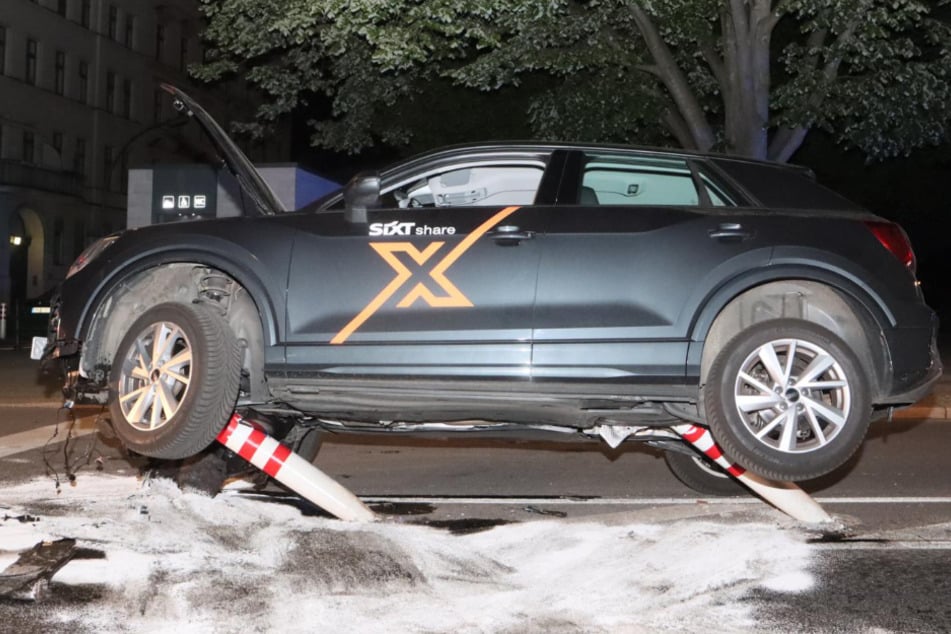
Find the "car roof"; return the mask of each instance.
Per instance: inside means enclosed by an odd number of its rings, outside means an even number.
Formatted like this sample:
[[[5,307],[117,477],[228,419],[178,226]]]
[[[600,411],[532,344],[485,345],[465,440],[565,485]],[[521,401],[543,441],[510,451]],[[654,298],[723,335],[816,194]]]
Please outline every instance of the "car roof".
[[[391,171],[404,168],[416,162],[427,161],[442,155],[449,157],[475,152],[481,154],[550,152],[556,150],[630,152],[668,157],[698,158],[706,160],[731,161],[771,166],[775,168],[799,172],[811,175],[811,170],[802,166],[714,152],[705,152],[675,148],[606,143],[574,142],[546,142],[526,140],[509,140],[465,143],[439,147],[407,158],[392,164],[385,169],[383,175]]]

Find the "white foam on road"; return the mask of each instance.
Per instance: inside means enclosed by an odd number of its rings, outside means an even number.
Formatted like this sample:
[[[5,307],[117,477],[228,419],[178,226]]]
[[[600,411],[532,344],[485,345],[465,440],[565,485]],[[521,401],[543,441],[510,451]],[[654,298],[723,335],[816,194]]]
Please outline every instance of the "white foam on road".
[[[588,506],[694,505],[698,503],[698,497],[624,497],[620,498],[594,497],[573,498],[569,497],[471,497],[403,496],[362,496],[366,502],[383,501],[406,503],[427,503],[447,505],[455,504],[474,505],[506,505],[543,504],[573,506]],[[840,497],[819,497],[813,499],[822,504],[951,504],[951,497],[940,496]],[[761,505],[765,502],[751,494],[746,497],[730,497],[702,498],[702,503],[713,505]]]
[[[455,536],[443,530],[394,521],[358,525],[303,515],[291,505],[230,494],[211,498],[179,491],[171,482],[158,479],[141,488],[136,479],[81,474],[77,484],[56,495],[47,479],[0,490],[5,519],[0,524],[0,543],[29,544],[31,529],[38,540],[73,536],[81,547],[101,550],[106,558],[72,560],[53,579],[58,583],[100,585],[102,597],[89,604],[64,603],[48,608],[47,625],[79,624],[82,628],[109,630],[117,623],[135,632],[279,631],[284,632],[421,632],[574,631],[597,632],[738,632],[756,629],[750,593],[758,588],[797,593],[812,586],[810,564],[816,551],[799,533],[766,521],[729,523],[697,519],[653,523],[580,521],[543,520],[501,526],[479,533]],[[14,518],[19,514],[39,518],[26,523]]]

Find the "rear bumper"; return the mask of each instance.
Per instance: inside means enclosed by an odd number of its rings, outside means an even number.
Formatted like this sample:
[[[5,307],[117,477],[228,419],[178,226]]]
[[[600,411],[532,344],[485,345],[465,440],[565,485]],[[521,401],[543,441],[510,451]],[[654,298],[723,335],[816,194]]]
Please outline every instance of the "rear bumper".
[[[877,404],[886,405],[906,405],[914,403],[926,395],[942,374],[943,368],[937,344],[938,319],[933,315],[932,325],[925,328],[913,328],[891,329],[884,333],[891,359],[891,379],[883,388],[881,396]]]

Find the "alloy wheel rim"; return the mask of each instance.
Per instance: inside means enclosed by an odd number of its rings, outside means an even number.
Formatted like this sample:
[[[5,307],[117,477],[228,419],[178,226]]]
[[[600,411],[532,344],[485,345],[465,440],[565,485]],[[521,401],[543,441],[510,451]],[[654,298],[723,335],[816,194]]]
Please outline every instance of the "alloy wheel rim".
[[[175,323],[163,321],[151,325],[141,331],[135,340],[123,363],[118,382],[118,402],[127,422],[137,430],[149,432],[159,429],[166,425],[179,409],[188,391],[191,379],[192,359],[192,345],[182,329]]]
[[[824,448],[839,435],[847,423],[852,405],[852,390],[849,380],[838,361],[825,349],[811,342],[794,338],[785,338],[767,342],[753,350],[741,364],[734,386],[734,397],[736,409],[745,428],[757,441],[773,450],[793,454],[812,452]]]

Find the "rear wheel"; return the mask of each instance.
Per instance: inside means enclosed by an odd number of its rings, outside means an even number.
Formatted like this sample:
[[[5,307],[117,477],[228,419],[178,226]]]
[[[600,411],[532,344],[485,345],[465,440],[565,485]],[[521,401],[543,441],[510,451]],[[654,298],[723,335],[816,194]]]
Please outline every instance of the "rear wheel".
[[[677,451],[669,450],[664,452],[664,459],[669,469],[679,481],[691,489],[702,494],[718,496],[737,496],[745,493],[745,488],[737,481],[714,463],[699,454],[688,454]]]
[[[110,382],[110,412],[116,434],[129,449],[146,456],[168,459],[179,459],[194,455],[209,445],[226,423],[234,408],[239,386],[241,366],[240,350],[234,335],[225,320],[211,308],[200,304],[165,303],[151,308],[135,321],[119,345],[112,367]]]
[[[703,393],[704,411],[714,437],[729,457],[751,471],[771,480],[796,481],[819,477],[842,465],[859,447],[867,432],[871,412],[868,380],[855,355],[840,338],[816,324],[795,319],[780,319],[759,323],[741,332],[724,346],[712,364]]]

